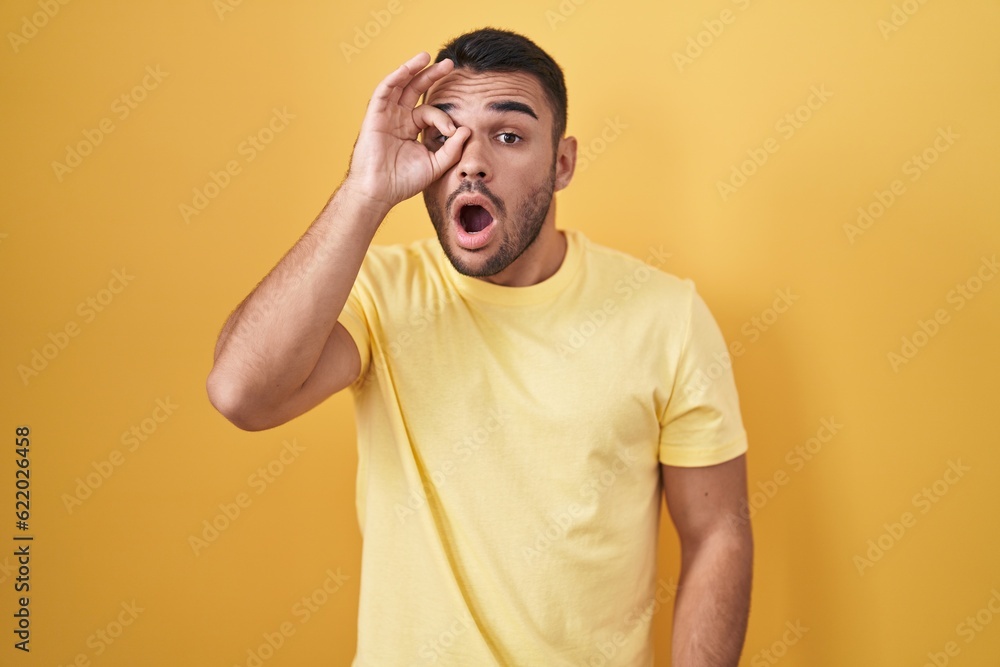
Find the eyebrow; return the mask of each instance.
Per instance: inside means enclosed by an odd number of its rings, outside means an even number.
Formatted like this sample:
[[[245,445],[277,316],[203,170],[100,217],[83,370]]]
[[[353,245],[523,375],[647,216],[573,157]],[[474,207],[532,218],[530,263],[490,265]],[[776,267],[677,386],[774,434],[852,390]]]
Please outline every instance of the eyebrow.
[[[524,103],[512,100],[493,102],[488,105],[487,109],[496,113],[502,113],[513,112],[525,114],[539,121],[538,116],[531,106]],[[432,105],[447,113],[454,109],[456,105],[452,103],[441,103]]]

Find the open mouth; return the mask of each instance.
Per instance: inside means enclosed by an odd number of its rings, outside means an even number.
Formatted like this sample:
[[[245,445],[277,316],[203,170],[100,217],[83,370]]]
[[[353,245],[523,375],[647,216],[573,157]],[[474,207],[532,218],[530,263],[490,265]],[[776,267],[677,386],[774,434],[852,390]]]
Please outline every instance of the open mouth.
[[[458,245],[467,250],[475,250],[483,247],[488,244],[496,227],[493,215],[484,205],[470,202],[460,204],[455,219],[455,227]]]
[[[459,216],[460,223],[465,231],[471,234],[480,232],[487,228],[493,221],[492,215],[484,208],[478,205],[467,205],[462,207]]]

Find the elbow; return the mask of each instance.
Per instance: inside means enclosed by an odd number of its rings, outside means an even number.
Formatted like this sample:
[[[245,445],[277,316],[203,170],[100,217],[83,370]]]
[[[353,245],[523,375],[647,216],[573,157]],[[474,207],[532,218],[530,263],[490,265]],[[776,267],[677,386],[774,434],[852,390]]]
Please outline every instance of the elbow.
[[[219,370],[216,366],[210,373],[206,382],[206,388],[209,400],[213,407],[229,421],[238,428],[245,431],[262,431],[278,425],[261,419],[262,411],[254,408],[245,384]]]

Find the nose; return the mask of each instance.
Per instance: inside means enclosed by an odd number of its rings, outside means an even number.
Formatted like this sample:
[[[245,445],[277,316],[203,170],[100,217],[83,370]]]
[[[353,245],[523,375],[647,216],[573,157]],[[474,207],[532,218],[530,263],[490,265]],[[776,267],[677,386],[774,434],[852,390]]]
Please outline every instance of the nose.
[[[474,134],[466,142],[463,148],[463,152],[458,163],[458,170],[462,180],[471,179],[479,179],[483,181],[489,181],[492,175],[489,157],[489,149],[484,140]]]

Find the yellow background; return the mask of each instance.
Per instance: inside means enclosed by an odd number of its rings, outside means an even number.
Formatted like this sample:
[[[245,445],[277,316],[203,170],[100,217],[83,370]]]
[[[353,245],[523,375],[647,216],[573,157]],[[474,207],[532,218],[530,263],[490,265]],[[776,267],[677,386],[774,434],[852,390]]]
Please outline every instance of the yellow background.
[[[682,3],[588,0],[490,4],[411,0],[360,2],[71,2],[10,0],[0,10],[3,105],[0,219],[2,428],[8,448],[0,458],[0,664],[14,665],[139,665],[242,665],[285,622],[295,629],[264,665],[348,664],[354,649],[361,544],[354,511],[355,435],[350,394],[338,395],[300,419],[268,432],[241,433],[211,409],[203,389],[216,335],[226,315],[301,234],[342,178],[370,91],[397,64],[468,29],[490,25],[523,31],[564,67],[570,94],[569,129],[592,154],[559,200],[558,226],[581,229],[594,240],[644,258],[659,247],[672,254],[662,269],[694,279],[731,343],[743,344],[733,361],[749,436],[756,556],[753,607],[743,665],[922,665],[936,652],[939,664],[994,665],[1000,652],[1000,621],[986,605],[1000,585],[997,383],[1000,279],[969,285],[982,288],[958,310],[953,288],[976,277],[1000,248],[997,183],[1000,5],[994,0],[814,3],[718,0]],[[14,428],[29,424],[32,435],[32,653],[13,650]],[[419,196],[394,209],[375,242],[388,244],[432,235]],[[252,502],[196,555],[189,540],[243,492]],[[114,129],[68,174],[52,167],[104,120]],[[232,160],[240,170],[187,222],[180,209]],[[725,198],[718,186],[768,141],[776,150]],[[898,180],[901,194],[859,235],[844,230]],[[36,376],[18,373],[68,324],[79,327]],[[677,577],[677,541],[665,516],[659,561],[664,582]],[[825,417],[840,425],[810,460],[796,469],[793,451],[817,435]],[[286,440],[302,449],[263,489],[250,477],[278,457]],[[293,115],[253,158],[242,142],[271,123],[276,109]],[[669,604],[655,616],[658,664],[669,663]],[[86,500],[66,506],[78,483],[111,464],[113,471]],[[143,611],[108,645],[97,632],[116,633],[123,602]],[[913,358],[894,367],[888,355],[902,350],[904,336],[923,344]],[[924,152],[936,161],[914,181],[906,163]],[[304,596],[325,600],[306,621],[294,611]],[[941,308],[948,319],[929,336],[913,335]],[[121,435],[145,424],[147,439],[131,452]],[[796,296],[784,313],[768,312],[781,289]],[[335,593],[320,593],[329,571],[347,576]],[[869,540],[889,548],[868,567]],[[122,96],[145,97],[122,118]],[[799,113],[799,126],[790,137],[782,118]],[[158,423],[157,399],[177,406]],[[959,625],[981,610],[979,632]],[[969,470],[944,477],[951,462]],[[918,500],[926,486],[937,502]]]

